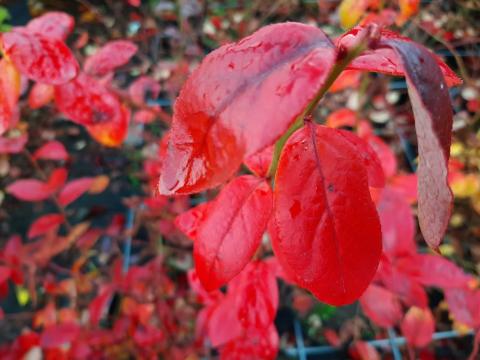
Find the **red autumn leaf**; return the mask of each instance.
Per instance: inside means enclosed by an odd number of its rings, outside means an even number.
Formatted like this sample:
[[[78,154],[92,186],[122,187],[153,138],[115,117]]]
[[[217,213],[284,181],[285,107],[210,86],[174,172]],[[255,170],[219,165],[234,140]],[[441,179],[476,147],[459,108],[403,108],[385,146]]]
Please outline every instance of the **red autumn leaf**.
[[[363,341],[355,341],[349,349],[349,353],[353,360],[381,360],[381,357],[379,353],[375,348],[375,347],[367,342]]]
[[[480,290],[474,290],[467,288],[447,288],[445,291],[445,296],[449,309],[455,320],[472,328],[478,328],[480,325]]]
[[[412,255],[416,253],[415,234],[415,222],[413,213],[411,207],[401,195],[389,186],[382,191],[377,207],[380,219],[382,232],[383,250],[387,255],[393,259],[399,256]]]
[[[207,324],[208,334],[212,346],[217,347],[229,342],[242,335],[244,330],[240,324],[236,313],[233,311],[235,304],[233,296],[226,296],[216,305],[211,314]]]
[[[108,122],[93,124],[95,125],[87,125],[86,127],[90,135],[98,142],[105,146],[112,147],[117,147],[121,145],[127,136],[129,123],[131,115],[131,113],[128,107],[123,104],[120,108]]]
[[[274,152],[274,145],[273,145],[266,148],[259,152],[249,156],[244,159],[245,165],[255,174],[260,177],[264,177],[268,175],[268,171],[271,164]]]
[[[19,112],[17,108],[17,104],[20,93],[20,74],[12,63],[7,58],[2,58],[0,61],[0,74],[3,74],[0,78],[0,136],[11,127],[18,119]]]
[[[63,345],[68,343],[72,343],[79,335],[81,330],[80,326],[74,323],[62,323],[64,324],[59,324],[48,327],[44,330],[40,337],[40,346],[44,349],[48,349],[57,348]]]
[[[89,314],[89,321],[93,326],[98,325],[103,315],[107,311],[107,307],[111,300],[114,294],[114,286],[106,286],[98,292],[98,294],[90,303],[88,308]]]
[[[249,175],[245,175],[236,178],[226,185],[212,204],[208,207],[208,211],[197,230],[194,246],[194,255],[195,267],[200,280],[207,290],[213,290],[223,285],[239,273],[250,260],[259,245],[270,217],[272,202],[272,196],[270,188],[266,181]]]
[[[0,286],[2,285],[10,278],[11,274],[11,270],[9,267],[0,265]]]
[[[175,220],[175,226],[186,235],[193,240],[195,240],[197,236],[197,231],[199,227],[208,215],[211,202],[205,202],[177,216]]]
[[[30,227],[28,231],[28,238],[32,239],[33,238],[40,236],[52,231],[56,231],[61,224],[63,223],[64,219],[63,215],[57,214],[48,214],[40,217],[33,222]]]
[[[6,191],[20,200],[29,201],[39,201],[47,199],[62,187],[67,177],[67,173],[65,169],[61,168],[53,171],[49,179],[46,183],[36,179],[24,179],[18,180],[8,186]]]
[[[336,92],[341,91],[348,88],[357,88],[360,84],[361,71],[353,70],[344,70],[338,77],[334,82],[330,88],[330,92]]]
[[[47,84],[57,85],[65,83],[77,76],[79,66],[73,55],[66,45],[61,41],[57,39],[52,39],[38,33],[31,33],[27,30],[23,28],[16,28],[11,31],[1,35],[2,48],[5,53],[11,60],[21,73],[32,80]]]
[[[36,159],[61,160],[67,160],[69,156],[63,144],[59,141],[53,140],[45,144],[35,151],[34,155],[32,156]]]
[[[329,114],[326,120],[326,126],[334,128],[344,127],[345,126],[354,127],[357,122],[357,114],[353,111],[347,108],[343,108],[333,112]]]
[[[398,54],[394,50],[390,48],[381,47],[374,50],[366,50],[359,56],[352,61],[347,69],[370,71],[383,73],[396,76],[402,76],[406,75],[404,67],[405,65]],[[435,62],[440,68],[447,85],[454,86],[461,84],[462,80],[436,55],[430,54]],[[355,27],[336,40],[336,44],[340,43],[347,47],[357,41],[356,37],[361,31],[363,27]],[[381,29],[381,40],[397,40],[403,43],[414,44],[411,39],[407,38],[387,29]],[[443,78],[440,74],[439,78]]]
[[[74,18],[64,12],[52,11],[46,13],[43,15],[33,19],[26,25],[26,29],[30,32],[35,32],[52,39],[56,39],[60,40],[65,41],[68,36],[72,31],[74,26]]]
[[[395,266],[383,260],[378,272],[377,271],[377,276],[383,284],[385,288],[396,294],[402,302],[408,306],[416,306],[422,308],[426,308],[428,305],[428,299],[425,290],[417,280],[409,274],[402,271]]]
[[[29,105],[32,109],[36,109],[40,108],[49,103],[53,100],[54,96],[54,87],[51,85],[39,83],[35,83],[30,91],[28,99]]]
[[[116,40],[114,41],[110,41],[101,48],[93,55],[87,58],[84,65],[84,71],[89,74],[99,76],[104,75],[120,66],[125,65],[134,56],[138,49],[137,45],[130,41],[124,40]]]
[[[413,204],[417,202],[417,174],[399,174],[389,179],[389,181],[391,188],[405,199],[408,203]]]
[[[375,284],[371,284],[367,289],[360,299],[360,303],[364,312],[368,317],[372,321],[379,326],[387,328],[394,326],[402,319],[402,309],[397,297],[391,292]]]
[[[375,274],[381,254],[381,235],[379,219],[369,193],[367,172],[355,148],[336,130],[308,123],[306,127],[298,131],[289,138],[280,158],[275,180],[274,203],[274,218],[271,225],[272,244],[276,255],[285,271],[294,277],[298,284],[312,292],[319,300],[335,305],[351,303],[363,293]]]
[[[58,108],[71,120],[85,126],[94,139],[106,146],[117,146],[121,144],[127,135],[128,125],[130,118],[130,112],[126,106],[122,105],[117,97],[112,93],[102,84],[95,79],[84,74],[80,74],[76,79],[68,83],[55,88],[55,101]]]
[[[238,338],[230,342],[220,349],[220,360],[242,360],[247,359],[270,360],[276,359],[279,346],[279,337],[275,327],[272,323],[267,329],[253,329],[240,338]]]
[[[163,165],[160,181],[160,193],[166,195],[176,193],[193,193],[217,186],[231,177],[240,165],[244,157],[254,154],[272,144],[282,135],[312,100],[323,85],[335,61],[336,53],[332,43],[319,28],[296,23],[287,23],[267,26],[237,43],[224,46],[209,54],[186,82],[175,104],[168,153]]]
[[[239,323],[246,329],[263,329],[268,327],[274,320],[277,311],[279,299],[278,298],[278,287],[275,275],[271,268],[266,262],[256,261],[248,264],[243,271],[230,282],[227,294],[227,296],[234,298],[234,306],[231,310],[236,313]]]
[[[450,288],[468,287],[469,283],[471,283],[474,278],[470,275],[466,274],[463,270],[452,262],[441,256],[426,254],[417,254],[415,257],[415,263],[417,266],[416,277],[418,281],[427,286],[433,286],[445,289]]]
[[[26,133],[17,137],[13,137],[9,138],[5,137],[0,137],[0,153],[5,153],[12,154],[21,152],[24,148],[28,140],[28,136]]]
[[[160,83],[151,78],[147,76],[141,76],[132,83],[129,88],[129,94],[132,102],[138,106],[143,106],[146,104],[146,100],[147,94],[151,99],[156,99],[161,91],[161,87]]]
[[[415,348],[421,348],[426,346],[431,342],[433,334],[435,330],[435,322],[431,310],[428,308],[419,308],[414,306],[409,309],[401,323],[401,331],[406,340],[409,345]]]
[[[409,95],[415,117],[415,124],[417,135],[419,152],[418,183],[418,215],[420,228],[428,245],[436,250],[441,242],[449,221],[453,200],[453,196],[448,185],[448,162],[450,150],[453,115],[448,90],[438,65],[434,57],[427,49],[415,43],[392,39],[387,41],[386,45],[394,49],[404,69],[407,82]]]
[[[380,188],[385,186],[385,177],[381,162],[376,153],[369,145],[368,143],[351,132],[343,130],[338,130],[338,133],[344,137],[355,149],[357,153],[361,158],[367,171],[369,186],[374,187]]]
[[[71,181],[67,183],[60,193],[58,197],[58,202],[63,206],[67,206],[76,200],[90,189],[95,179],[91,177],[82,177],[84,178],[79,178]]]

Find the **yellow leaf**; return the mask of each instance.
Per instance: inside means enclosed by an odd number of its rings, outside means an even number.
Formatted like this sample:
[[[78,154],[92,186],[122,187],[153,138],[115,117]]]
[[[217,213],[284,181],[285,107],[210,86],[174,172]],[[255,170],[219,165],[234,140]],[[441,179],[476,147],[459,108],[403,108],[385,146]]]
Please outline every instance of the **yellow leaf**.
[[[418,12],[420,0],[399,0],[400,14],[396,21],[397,25],[400,26],[404,24],[407,20]]]
[[[358,23],[362,16],[366,11],[369,5],[370,0],[343,0],[338,9],[339,17],[341,26],[345,29],[348,29],[354,26]]]
[[[474,196],[480,189],[480,181],[478,176],[474,174],[469,174],[457,177],[450,183],[452,191],[457,198],[466,198]]]
[[[17,301],[20,306],[25,306],[30,300],[30,295],[28,291],[28,290],[21,286],[16,286],[15,290],[16,294]]]

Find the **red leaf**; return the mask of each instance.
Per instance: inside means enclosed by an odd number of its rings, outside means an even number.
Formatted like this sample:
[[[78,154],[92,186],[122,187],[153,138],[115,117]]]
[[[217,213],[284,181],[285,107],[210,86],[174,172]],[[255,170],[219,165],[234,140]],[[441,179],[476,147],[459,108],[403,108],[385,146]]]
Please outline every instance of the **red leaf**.
[[[279,299],[278,298],[278,287],[275,275],[268,263],[256,261],[248,264],[243,271],[230,282],[227,295],[234,298],[234,307],[231,309],[236,313],[241,325],[246,329],[263,329],[268,327],[274,320],[277,311]]]
[[[90,303],[88,308],[89,314],[89,318],[90,324],[94,325],[98,325],[104,313],[114,294],[114,290],[113,286],[106,286],[101,290],[95,298]]]
[[[131,115],[129,108],[123,104],[115,114],[113,118],[106,122],[87,126],[87,130],[92,137],[93,138],[104,146],[113,147],[117,147],[121,145],[127,136],[129,123]]]
[[[334,82],[330,88],[330,92],[336,92],[341,91],[348,88],[356,88],[360,85],[361,71],[353,70],[344,70],[338,77]]]
[[[57,214],[48,214],[40,217],[35,220],[31,225],[28,232],[28,238],[32,239],[33,238],[43,235],[49,232],[53,232],[57,230],[59,226],[63,223],[64,219],[63,215]]]
[[[161,91],[161,86],[158,82],[151,78],[147,76],[141,76],[132,83],[129,88],[129,94],[132,102],[138,106],[145,106],[146,102],[147,93],[151,99],[156,99]]]
[[[137,45],[130,41],[124,40],[116,40],[114,41],[110,41],[101,48],[93,55],[86,59],[84,66],[84,71],[89,74],[100,76],[105,74],[129,62],[130,58],[134,56],[138,49]]]
[[[344,127],[345,126],[354,127],[357,122],[357,114],[351,110],[346,108],[342,108],[329,114],[326,120],[326,126],[334,128]]]
[[[415,263],[418,267],[416,273],[416,277],[418,281],[427,286],[433,286],[445,289],[448,288],[468,287],[468,286],[474,278],[470,275],[466,274],[463,270],[450,261],[440,256],[427,254],[418,254],[415,258]]]
[[[405,70],[409,95],[415,117],[415,124],[418,141],[419,155],[418,182],[418,214],[420,227],[426,241],[431,248],[437,250],[448,225],[453,200],[453,196],[448,185],[448,162],[450,151],[452,124],[452,110],[448,90],[434,56],[423,47],[415,43],[398,40],[388,40],[387,45],[394,49]]]
[[[249,156],[244,159],[245,165],[255,174],[260,177],[265,177],[268,175],[268,171],[271,164],[274,152],[274,145],[273,145],[266,148],[259,152]]]
[[[63,206],[67,206],[76,200],[86,192],[90,189],[94,181],[94,178],[88,177],[76,179],[67,183],[60,193],[58,197],[58,202]]]
[[[236,313],[231,309],[234,309],[234,298],[227,296],[218,303],[212,312],[208,322],[208,336],[212,344],[212,346],[217,347],[233,340],[242,335],[243,331],[244,331],[240,324]]]
[[[279,339],[277,331],[273,324],[266,329],[253,329],[240,338],[238,338],[225,345],[220,351],[220,360],[242,360],[246,359],[267,360],[272,360],[276,359],[279,346]]]
[[[17,153],[21,152],[24,148],[28,140],[28,136],[27,134],[23,134],[17,137],[8,138],[4,137],[0,137],[0,153],[6,153],[10,154]]]
[[[68,175],[68,174],[67,170],[63,168],[58,168],[60,169],[55,169],[51,174],[49,179],[47,183],[49,190],[53,192],[57,192],[65,183],[67,179]]]
[[[381,360],[381,357],[379,353],[375,348],[375,347],[367,342],[363,341],[355,341],[348,351],[352,359],[361,360]]]
[[[366,170],[356,150],[337,130],[315,125],[310,123],[289,138],[280,158],[275,181],[274,204],[274,217],[271,228],[272,244],[276,255],[285,271],[293,276],[299,285],[311,291],[319,300],[335,305],[351,303],[363,293],[375,274],[381,254],[381,236],[380,225],[374,205],[370,197]]]
[[[385,186],[385,177],[381,162],[376,153],[369,145],[368,143],[351,132],[343,130],[339,130],[338,133],[344,137],[355,149],[358,155],[362,158],[364,165],[367,170],[369,186],[374,187],[381,188]]]
[[[2,58],[0,61],[0,74],[3,74],[0,78],[0,135],[1,135],[12,126],[18,119],[18,112],[17,105],[20,94],[20,74],[12,63],[7,58]]]
[[[416,348],[421,348],[427,346],[432,339],[433,334],[435,330],[435,322],[432,313],[428,307],[423,309],[414,306],[409,309],[401,323],[401,330],[409,345]]]
[[[54,87],[51,85],[39,83],[35,83],[30,91],[28,101],[29,105],[32,109],[36,109],[40,108],[49,103],[53,100],[54,96]]]
[[[175,220],[175,226],[186,235],[193,240],[195,240],[197,236],[197,230],[201,225],[208,215],[211,202],[205,202],[177,216]]]
[[[57,348],[67,343],[72,343],[78,336],[81,330],[80,326],[76,324],[72,323],[64,323],[51,326],[45,329],[41,335],[40,340],[40,346],[44,349],[48,349]]]
[[[472,328],[478,328],[480,325],[480,290],[473,290],[466,288],[447,288],[445,291],[445,296],[449,309],[455,320]]]
[[[380,160],[386,178],[389,178],[397,173],[397,161],[395,155],[389,145],[384,142],[381,138],[372,134],[359,134],[359,136],[365,140],[375,152]]]
[[[379,326],[387,328],[394,326],[402,319],[402,311],[401,306],[396,296],[391,292],[377,285],[371,284],[359,300],[363,310],[370,320]]]
[[[35,179],[21,179],[23,180],[18,180],[6,187],[6,191],[17,198],[21,200],[28,201],[41,201],[49,198],[54,192],[49,187],[46,183],[40,181]]]
[[[12,61],[22,74],[31,79],[42,83],[56,85],[65,83],[77,76],[78,70],[78,64],[73,55],[66,45],[61,40],[48,38],[42,34],[29,32],[23,28],[16,28],[9,32],[2,34],[2,46],[5,53]]]
[[[74,18],[71,16],[63,12],[51,11],[30,21],[25,28],[30,32],[35,32],[52,39],[56,39],[60,40],[65,41],[66,39],[73,29],[74,25]]]
[[[411,207],[401,195],[388,186],[382,192],[377,208],[379,215],[381,224],[383,245],[383,250],[392,260],[399,256],[412,255],[416,253],[415,234],[415,222],[413,213]]]
[[[168,151],[160,179],[160,193],[166,195],[176,193],[193,193],[217,186],[231,177],[240,165],[244,157],[254,154],[275,142],[288,128],[301,113],[323,85],[335,61],[336,51],[327,36],[318,28],[296,23],[288,23],[267,26],[237,43],[224,46],[209,54],[186,82],[175,104]]]
[[[2,285],[10,278],[11,274],[11,270],[9,267],[0,265],[0,286]]]
[[[272,196],[270,188],[266,181],[249,175],[244,175],[233,180],[224,187],[214,202],[210,205],[203,221],[198,228],[194,245],[194,253],[195,267],[200,280],[207,290],[213,290],[226,283],[240,272],[250,260],[259,245],[270,217],[272,202]]]
[[[364,51],[361,55],[353,60],[348,67],[348,69],[360,70],[378,72],[396,76],[402,76],[406,75],[404,61],[399,57],[401,56],[392,49],[383,47],[377,49]],[[463,82],[438,56],[431,54],[432,58],[439,67],[448,86],[456,86]],[[361,31],[363,27],[357,27],[344,34],[336,40],[336,44],[341,43],[347,47],[357,41],[356,37]],[[409,39],[387,29],[381,29],[381,40],[396,40],[408,45],[418,46]],[[439,77],[437,83],[442,77],[439,73]]]
[[[33,155],[34,159],[62,160],[67,160],[69,156],[64,146],[61,142],[53,140],[48,142],[38,149],[37,149]]]

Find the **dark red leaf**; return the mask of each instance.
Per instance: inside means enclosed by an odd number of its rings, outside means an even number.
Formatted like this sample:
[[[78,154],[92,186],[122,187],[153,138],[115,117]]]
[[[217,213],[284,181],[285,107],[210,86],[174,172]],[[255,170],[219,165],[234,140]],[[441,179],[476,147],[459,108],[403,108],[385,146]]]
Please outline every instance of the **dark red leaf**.
[[[274,217],[271,228],[272,242],[275,253],[285,271],[295,279],[299,285],[309,290],[320,300],[335,305],[350,303],[360,296],[372,279],[376,271],[381,253],[381,235],[379,219],[369,193],[367,172],[357,152],[339,131],[310,123],[290,137],[282,152],[275,180],[274,205]]]
[[[73,55],[66,45],[61,40],[48,38],[41,34],[37,33],[31,33],[27,30],[23,28],[15,28],[14,30],[2,34],[2,46],[5,53],[12,61],[22,74],[31,79],[42,83],[56,85],[65,83],[77,76],[79,66]]]
[[[28,99],[29,105],[32,109],[36,109],[40,108],[49,103],[53,100],[54,96],[54,87],[51,85],[39,83],[35,83],[30,91]]]
[[[160,178],[160,193],[165,194],[198,192],[219,185],[231,177],[240,165],[244,157],[254,154],[272,144],[281,136],[301,113],[323,85],[335,61],[336,51],[327,36],[318,28],[296,23],[286,23],[264,27],[252,35],[235,44],[226,45],[209,54],[186,82],[175,104],[169,147]]]
[[[433,334],[435,330],[435,322],[432,313],[428,307],[423,309],[414,306],[409,309],[401,323],[401,330],[409,345],[416,348],[421,348],[427,346],[432,339]]]
[[[381,357],[379,353],[375,348],[375,347],[367,342],[363,341],[355,341],[349,349],[349,353],[353,360],[381,360]]]
[[[28,233],[28,238],[32,239],[33,238],[40,236],[52,231],[56,231],[61,224],[63,223],[64,219],[63,215],[57,214],[48,214],[40,217],[33,222],[30,227]]]
[[[402,311],[400,303],[395,295],[391,292],[375,284],[371,284],[359,300],[363,310],[370,320],[379,326],[387,328],[394,326],[402,319]]]
[[[89,74],[100,76],[105,74],[129,62],[130,58],[137,52],[138,48],[133,42],[125,40],[115,40],[107,43],[94,54],[87,59],[84,65],[84,71]]]
[[[379,48],[377,49],[364,51],[360,56],[353,60],[348,69],[362,70],[383,73],[396,76],[402,76],[406,75],[405,64],[398,53],[389,48]],[[440,69],[443,76],[439,75],[439,79],[444,78],[448,86],[455,86],[461,84],[462,80],[437,56],[432,54],[433,59]],[[381,40],[395,40],[410,45],[414,44],[411,39],[400,35],[387,29],[381,29]],[[361,33],[362,27],[356,27],[341,36],[336,42],[348,46],[354,43],[358,34]]]
[[[94,181],[94,178],[88,177],[80,178],[71,181],[67,183],[60,193],[58,197],[58,202],[63,206],[67,206],[76,200],[86,192],[90,189]]]
[[[72,343],[78,336],[81,330],[80,326],[76,324],[72,323],[64,323],[55,325],[49,327],[44,330],[40,337],[40,346],[44,349],[50,349],[59,347],[67,343]]]
[[[67,160],[69,156],[63,144],[58,141],[54,140],[48,142],[38,149],[37,149],[33,155],[34,159],[62,160]]]
[[[415,125],[417,134],[419,151],[418,186],[418,214],[420,227],[426,241],[433,249],[437,250],[448,225],[453,200],[453,196],[448,185],[448,162],[450,151],[452,124],[452,110],[448,90],[436,60],[432,54],[422,46],[414,43],[400,40],[387,40],[386,45],[394,49],[404,69],[407,82],[409,95],[415,117]]]
[[[213,290],[223,285],[239,273],[250,260],[260,243],[270,217],[272,202],[272,194],[268,183],[264,180],[248,175],[244,175],[233,180],[224,187],[216,199],[208,208],[203,221],[198,228],[194,245],[194,257],[196,271],[202,283],[207,290]]]
[[[26,134],[22,134],[21,136],[8,138],[6,137],[0,137],[0,153],[6,153],[10,154],[17,153],[21,152],[24,148],[28,140],[28,135]]]
[[[0,265],[0,286],[2,285],[10,278],[11,274],[11,270],[9,267]]]
[[[65,41],[66,39],[73,29],[74,25],[74,18],[71,16],[63,12],[51,11],[30,21],[25,28],[30,32],[35,32],[49,38]]]
[[[175,226],[186,235],[193,240],[195,240],[197,235],[197,231],[199,227],[206,218],[209,212],[209,208],[212,203],[210,202],[205,202],[177,216],[175,220]]]

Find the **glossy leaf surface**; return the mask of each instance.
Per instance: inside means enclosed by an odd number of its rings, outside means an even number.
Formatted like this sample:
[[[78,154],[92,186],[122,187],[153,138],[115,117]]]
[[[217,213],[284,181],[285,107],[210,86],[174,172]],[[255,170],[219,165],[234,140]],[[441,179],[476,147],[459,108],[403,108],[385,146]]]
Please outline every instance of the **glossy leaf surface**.
[[[282,153],[275,180],[274,205],[274,216],[271,228],[272,242],[275,253],[286,272],[291,274],[299,285],[309,290],[319,299],[330,304],[338,305],[350,303],[360,296],[372,279],[377,269],[381,251],[381,236],[379,219],[369,193],[367,171],[357,152],[338,130],[308,124],[290,137]]]
[[[5,53],[11,60],[22,74],[33,80],[47,84],[57,85],[65,83],[72,79],[77,75],[79,67],[77,62],[73,55],[66,45],[61,40],[48,38],[38,33],[32,33],[22,28],[17,28],[7,33],[1,34],[1,45]]]
[[[335,49],[330,41],[322,31],[314,27],[296,23],[287,23],[267,26],[237,43],[223,46],[208,55],[187,81],[176,101],[169,145],[160,180],[160,193],[165,194],[198,192],[218,185],[230,178],[240,165],[244,157],[254,154],[275,142],[301,113],[322,86],[335,60]]]
[[[93,55],[88,58],[87,59],[84,66],[84,71],[91,75],[101,76],[127,63],[134,56],[138,49],[138,48],[133,42],[125,40],[116,40],[109,42],[101,48]]]
[[[208,208],[208,212],[198,227],[194,247],[194,253],[195,267],[200,280],[207,290],[213,290],[223,285],[239,273],[250,260],[259,245],[271,214],[272,202],[272,196],[270,188],[266,181],[246,175],[235,179],[225,186],[215,200]]]

